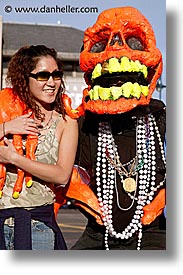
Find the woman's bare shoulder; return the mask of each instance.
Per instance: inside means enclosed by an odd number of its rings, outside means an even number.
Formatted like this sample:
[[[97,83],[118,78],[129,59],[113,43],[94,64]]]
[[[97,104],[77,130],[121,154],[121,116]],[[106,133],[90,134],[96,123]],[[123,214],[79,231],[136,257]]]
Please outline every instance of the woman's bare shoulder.
[[[65,120],[64,120],[66,124],[75,125],[79,124],[78,123],[77,119],[74,119],[67,115],[65,116]]]

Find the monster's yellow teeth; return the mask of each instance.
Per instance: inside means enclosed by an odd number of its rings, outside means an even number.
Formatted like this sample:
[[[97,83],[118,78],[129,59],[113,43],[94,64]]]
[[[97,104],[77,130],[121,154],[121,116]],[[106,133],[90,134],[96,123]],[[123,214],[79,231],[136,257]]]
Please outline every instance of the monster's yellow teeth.
[[[92,79],[94,79],[100,76],[101,76],[102,66],[99,62],[95,67],[92,74]]]
[[[108,69],[109,74],[110,73],[117,72],[121,72],[122,71],[121,66],[121,65],[118,60],[117,58],[111,58],[110,60],[109,58]]]
[[[91,79],[93,80],[105,73],[109,73],[111,74],[117,72],[142,72],[145,78],[147,78],[148,73],[147,68],[145,65],[141,64],[139,60],[133,61],[126,57],[122,57],[121,59],[117,59],[116,57],[112,57],[114,58],[110,58],[107,62],[106,60],[103,64],[98,63],[93,70]]]
[[[133,83],[129,82],[125,82],[121,87],[114,86],[107,88],[100,87],[99,85],[95,85],[89,92],[90,99],[93,100],[101,99],[102,100],[116,100],[120,98],[121,97],[130,98],[134,97],[138,99],[139,99],[141,95],[147,96],[148,94],[148,86],[139,85],[137,82]]]

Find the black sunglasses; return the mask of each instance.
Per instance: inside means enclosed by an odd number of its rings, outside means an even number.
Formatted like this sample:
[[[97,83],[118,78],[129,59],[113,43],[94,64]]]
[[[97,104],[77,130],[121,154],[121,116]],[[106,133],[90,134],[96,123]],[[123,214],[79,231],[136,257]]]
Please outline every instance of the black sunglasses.
[[[34,73],[30,73],[29,76],[30,77],[31,77],[37,80],[38,81],[48,81],[51,75],[54,81],[59,80],[61,80],[63,76],[63,72],[58,70],[56,70],[51,73],[47,71],[41,71],[35,74]]]

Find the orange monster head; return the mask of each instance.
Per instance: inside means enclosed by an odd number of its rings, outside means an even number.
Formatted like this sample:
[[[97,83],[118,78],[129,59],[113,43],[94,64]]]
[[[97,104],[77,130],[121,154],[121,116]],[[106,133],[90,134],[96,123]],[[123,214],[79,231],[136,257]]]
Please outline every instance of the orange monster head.
[[[138,105],[144,105],[149,104],[153,92],[156,86],[156,82],[162,73],[162,55],[158,48],[156,48],[156,41],[152,27],[146,18],[136,9],[132,7],[121,7],[105,10],[100,14],[95,24],[87,29],[84,34],[83,46],[80,55],[80,69],[85,72],[85,80],[88,86],[83,93],[83,99],[82,103],[85,110],[101,114],[107,113],[114,114],[126,112],[134,108]]]

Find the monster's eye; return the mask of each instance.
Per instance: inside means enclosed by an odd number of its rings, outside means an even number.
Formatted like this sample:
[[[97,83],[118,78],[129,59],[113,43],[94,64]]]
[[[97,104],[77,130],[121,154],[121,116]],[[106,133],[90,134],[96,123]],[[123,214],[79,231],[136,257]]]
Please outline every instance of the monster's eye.
[[[97,42],[91,47],[90,52],[95,53],[101,52],[105,50],[107,43],[107,41],[100,41],[98,42]]]
[[[134,50],[138,50],[142,51],[144,50],[144,46],[140,38],[134,37],[130,37],[126,39],[126,42],[129,47]]]

